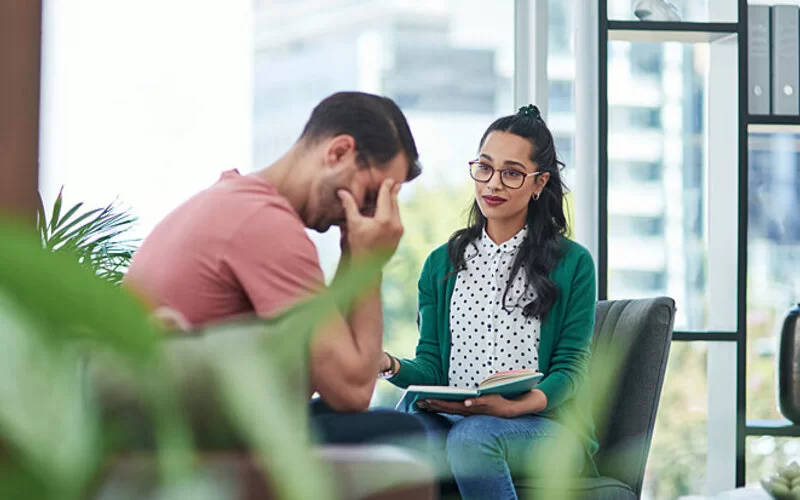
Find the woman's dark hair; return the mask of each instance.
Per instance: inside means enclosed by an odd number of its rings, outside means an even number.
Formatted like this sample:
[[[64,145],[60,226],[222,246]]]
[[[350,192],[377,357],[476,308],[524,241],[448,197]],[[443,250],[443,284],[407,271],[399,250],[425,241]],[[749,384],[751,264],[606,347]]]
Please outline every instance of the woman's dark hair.
[[[481,148],[489,134],[496,131],[510,133],[528,140],[532,147],[531,161],[535,162],[540,171],[549,173],[549,179],[537,200],[529,200],[526,220],[528,231],[512,265],[511,273],[503,297],[503,306],[506,307],[506,299],[510,288],[520,268],[524,269],[526,280],[526,290],[532,287],[536,294],[535,299],[524,306],[523,312],[525,316],[545,317],[555,303],[559,292],[555,283],[548,277],[563,255],[565,235],[568,229],[563,205],[566,189],[560,171],[565,164],[558,159],[552,134],[535,106],[530,105],[520,109],[517,114],[499,118],[489,126],[480,141]],[[456,273],[466,269],[466,250],[470,244],[474,245],[481,236],[487,221],[480,209],[478,203],[474,201],[469,212],[468,226],[455,232],[448,241],[448,254]]]

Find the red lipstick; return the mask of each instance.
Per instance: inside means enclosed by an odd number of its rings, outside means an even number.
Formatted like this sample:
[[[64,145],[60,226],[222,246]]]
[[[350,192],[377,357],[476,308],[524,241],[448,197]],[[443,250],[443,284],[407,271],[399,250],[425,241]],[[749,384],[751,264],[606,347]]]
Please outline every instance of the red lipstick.
[[[504,199],[499,197],[494,196],[490,196],[484,195],[486,196],[482,196],[483,199],[486,204],[490,206],[498,206],[508,201]]]

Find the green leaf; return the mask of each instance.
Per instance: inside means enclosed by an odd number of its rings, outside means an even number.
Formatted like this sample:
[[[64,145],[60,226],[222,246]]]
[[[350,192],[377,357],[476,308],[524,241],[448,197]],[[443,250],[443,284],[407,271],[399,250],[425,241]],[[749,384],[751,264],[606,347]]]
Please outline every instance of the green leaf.
[[[22,460],[58,489],[60,498],[77,498],[93,476],[98,454],[97,423],[91,416],[92,410],[83,404],[79,351],[60,342],[48,341],[37,322],[25,316],[0,292],[0,405],[0,434]]]
[[[43,499],[49,497],[48,486],[40,471],[33,470],[29,464],[24,464],[18,461],[14,461],[7,459],[0,461],[0,498],[7,499]]]
[[[0,492],[35,489],[39,478],[46,489],[60,498],[84,497],[87,481],[106,461],[107,447],[97,445],[97,439],[107,439],[106,434],[97,432],[95,405],[81,406],[75,367],[79,354],[101,361],[108,370],[93,380],[106,387],[106,393],[128,400],[127,388],[132,386],[152,420],[165,494],[179,496],[182,490],[204,487],[192,481],[197,475],[193,459],[194,449],[184,407],[185,398],[197,395],[177,383],[186,360],[167,355],[175,343],[162,341],[161,332],[152,325],[143,306],[123,288],[115,287],[96,276],[119,278],[120,274],[109,271],[122,265],[130,253],[102,235],[91,238],[88,230],[82,232],[84,254],[74,240],[64,241],[57,252],[45,250],[38,232],[0,219],[0,294],[33,325],[19,336],[0,326],[0,442],[11,443],[13,465],[41,474],[33,479],[20,474],[20,487],[2,486]],[[255,320],[255,328],[264,334],[254,342],[243,341],[237,324],[221,325],[206,330],[204,362],[213,377],[204,386],[213,390],[227,417],[241,434],[280,493],[289,498],[326,498],[333,491],[309,444],[307,421],[307,393],[283,382],[307,374],[305,360],[312,335],[333,310],[349,310],[367,289],[375,289],[383,257],[378,255],[337,278],[328,291],[309,300],[271,322]],[[107,216],[112,226],[121,220]]]
[[[63,223],[67,221],[83,206],[83,201],[75,205],[63,215],[59,221],[55,225],[54,229],[58,229]]]
[[[51,243],[50,247],[54,247],[63,241],[68,240],[70,236],[66,233],[71,230],[76,225],[81,223],[81,222],[97,213],[102,211],[102,209],[94,209],[83,214],[76,219],[72,221],[67,225],[59,228],[59,230],[50,236]],[[82,225],[79,229],[84,227]]]
[[[292,394],[284,373],[278,370],[275,362],[279,357],[275,351],[267,352],[266,346],[286,336],[293,336],[291,331],[279,329],[263,337],[264,345],[260,346],[245,341],[228,349],[217,350],[212,361],[218,381],[220,394],[235,424],[249,440],[255,452],[255,456],[280,498],[309,498],[322,499],[331,498],[333,489],[319,462],[313,454],[309,441],[308,422],[305,416],[307,400],[302,392]],[[280,358],[283,362],[294,361],[295,365],[304,367],[305,343],[294,339],[293,353],[284,349]],[[304,470],[304,475],[296,474],[297,470]]]
[[[41,238],[43,247],[47,248],[48,244],[48,229],[47,231],[48,224],[43,201],[41,194],[37,192],[38,204],[36,214],[36,222],[37,230]]]
[[[53,252],[67,254],[83,266],[89,266],[103,279],[117,285],[121,283],[126,269],[139,242],[135,239],[124,239],[124,235],[131,229],[138,219],[129,213],[120,210],[115,203],[81,213],[82,202],[75,205],[62,215],[63,207],[63,197],[59,197],[52,212],[56,217],[47,222],[44,210],[40,202],[40,209],[37,213],[37,225],[43,247]],[[115,273],[108,273],[107,269],[116,269]]]
[[[0,220],[0,240],[4,241],[0,248],[0,263],[15,263],[11,265],[0,265],[0,290],[9,290],[11,296],[25,311],[35,311],[38,318],[52,329],[54,335],[72,334],[84,338],[94,338],[128,352],[143,355],[152,355],[155,341],[159,336],[149,323],[143,306],[131,295],[96,279],[93,273],[80,266],[68,255],[43,251],[33,232],[14,224]]]
[[[55,228],[59,223],[59,218],[62,204],[63,200],[63,191],[64,187],[62,186],[60,190],[54,203],[53,210],[51,216],[50,226],[51,230]]]

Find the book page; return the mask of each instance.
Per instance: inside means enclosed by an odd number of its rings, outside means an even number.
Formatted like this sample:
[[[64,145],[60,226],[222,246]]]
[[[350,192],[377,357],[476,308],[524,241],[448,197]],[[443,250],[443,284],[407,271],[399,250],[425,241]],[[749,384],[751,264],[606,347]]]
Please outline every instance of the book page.
[[[476,390],[472,389],[443,386],[434,386],[412,385],[407,388],[407,391],[412,392],[434,393],[451,394],[474,394]]]
[[[498,384],[518,379],[525,378],[535,375],[540,372],[530,369],[522,369],[518,370],[514,370],[499,372],[488,377],[481,382],[478,387],[480,389],[491,387]]]

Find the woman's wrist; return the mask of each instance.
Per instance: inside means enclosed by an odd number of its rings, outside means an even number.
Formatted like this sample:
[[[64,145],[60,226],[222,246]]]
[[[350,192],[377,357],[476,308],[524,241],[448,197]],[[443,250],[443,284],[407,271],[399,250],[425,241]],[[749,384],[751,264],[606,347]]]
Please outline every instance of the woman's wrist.
[[[509,400],[512,404],[510,410],[512,417],[515,417],[527,414],[532,414],[539,413],[545,410],[547,406],[547,398],[543,391],[538,389],[534,389],[520,398],[513,400]]]
[[[381,365],[379,374],[380,378],[384,378],[384,379],[393,377],[399,371],[400,365],[399,360],[398,360],[387,352],[384,351]]]

